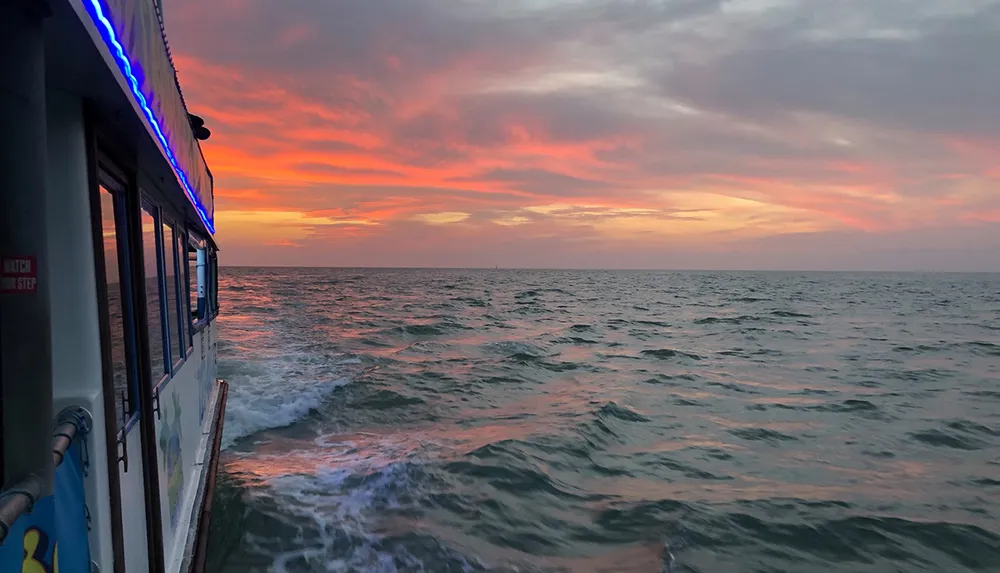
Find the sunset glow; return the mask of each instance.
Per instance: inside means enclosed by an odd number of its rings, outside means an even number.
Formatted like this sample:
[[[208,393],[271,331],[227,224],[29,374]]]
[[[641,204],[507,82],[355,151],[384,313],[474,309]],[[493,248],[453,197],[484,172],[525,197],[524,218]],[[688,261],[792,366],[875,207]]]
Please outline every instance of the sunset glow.
[[[998,4],[958,0],[945,7],[915,9],[903,0],[837,2],[734,0],[616,2],[608,0],[491,2],[431,0],[229,0],[208,3],[176,0],[165,5],[167,26],[187,104],[214,133],[202,147],[215,177],[217,235],[223,264],[709,268],[816,268],[1000,270],[1000,80],[993,59],[1000,49]]]

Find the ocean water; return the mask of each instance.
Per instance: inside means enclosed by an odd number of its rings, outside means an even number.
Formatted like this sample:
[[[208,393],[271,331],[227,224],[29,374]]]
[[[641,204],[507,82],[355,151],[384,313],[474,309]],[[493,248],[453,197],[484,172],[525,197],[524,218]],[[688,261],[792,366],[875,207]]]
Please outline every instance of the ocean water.
[[[213,520],[210,570],[226,572],[557,572],[951,572],[1000,570],[1000,275],[227,268],[221,272],[220,375],[231,381],[220,481]]]

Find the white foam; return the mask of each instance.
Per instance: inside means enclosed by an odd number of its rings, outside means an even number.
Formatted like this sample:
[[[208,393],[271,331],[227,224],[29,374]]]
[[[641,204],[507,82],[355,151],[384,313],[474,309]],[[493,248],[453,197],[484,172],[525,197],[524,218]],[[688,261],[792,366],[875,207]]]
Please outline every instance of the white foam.
[[[350,379],[344,375],[338,377],[318,372],[308,364],[303,364],[292,356],[282,360],[269,360],[256,364],[254,368],[240,367],[233,368],[234,373],[226,377],[230,381],[222,448],[229,448],[235,440],[263,430],[287,426],[301,419],[324,402],[336,389],[349,383]]]
[[[392,492],[409,487],[411,478],[405,461],[397,455],[406,451],[406,447],[392,447],[391,438],[376,440],[389,447],[383,452],[374,444],[362,444],[349,441],[328,441],[324,450],[288,452],[287,456],[317,456],[322,459],[314,473],[277,476],[266,481],[268,487],[250,490],[251,497],[279,498],[284,519],[315,531],[319,537],[316,543],[274,555],[273,570],[278,573],[288,572],[296,560],[305,559],[314,567],[322,567],[326,571],[361,570],[379,573],[398,573],[395,556],[379,550],[381,536],[370,531],[379,509],[399,508],[400,504]],[[337,535],[348,535],[355,540],[347,554],[333,555],[335,545],[343,548],[343,542],[338,543]],[[352,476],[367,476],[366,480],[347,489],[344,482]],[[259,459],[266,464],[268,455]]]

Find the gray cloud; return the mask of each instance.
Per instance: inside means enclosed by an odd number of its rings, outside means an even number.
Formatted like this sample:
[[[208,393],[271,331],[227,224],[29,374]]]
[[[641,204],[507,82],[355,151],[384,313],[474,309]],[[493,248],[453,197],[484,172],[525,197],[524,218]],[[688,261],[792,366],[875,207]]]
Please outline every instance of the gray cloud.
[[[994,61],[1000,50],[1000,3],[955,0],[937,14],[924,3],[899,0],[829,3],[805,1],[770,10],[734,9],[748,1],[695,0],[618,2],[595,0],[578,2],[458,3],[441,0],[359,0],[271,2],[248,0],[238,8],[205,15],[203,3],[181,5],[170,31],[187,49],[221,63],[280,77],[299,93],[344,108],[363,110],[380,124],[428,78],[460,69],[481,78],[515,72],[534,65],[566,61],[568,66],[583,65],[562,49],[569,47],[602,66],[639,73],[650,82],[651,95],[680,99],[695,107],[720,111],[732,117],[773,124],[793,112],[805,111],[862,121],[890,128],[936,133],[964,133],[995,137],[1000,131],[1000,68]],[[488,145],[505,141],[495,123],[526,110],[546,121],[554,138],[591,138],[634,128],[638,118],[617,108],[624,98],[590,90],[542,94],[484,94],[453,99],[468,122],[464,134],[470,143]],[[431,111],[392,127],[417,140],[450,136],[444,114]]]
[[[965,134],[1000,137],[1000,67],[996,63],[996,54],[1000,54],[1000,7],[994,5],[972,13],[910,23],[904,30],[893,30],[877,26],[853,35],[863,37],[836,37],[835,29],[826,37],[807,25],[806,15],[756,36],[735,50],[709,63],[662,70],[654,76],[664,92],[702,107],[764,122],[773,122],[793,112],[814,112],[901,130],[941,134]],[[904,13],[895,16],[902,21],[913,20]]]
[[[457,182],[474,182],[495,184],[502,189],[510,188],[542,196],[581,196],[605,193],[614,186],[608,182],[581,178],[537,168],[529,169],[511,169],[495,168],[474,176],[451,178]]]
[[[511,126],[525,127],[547,142],[578,142],[605,139],[644,130],[647,124],[643,124],[640,118],[607,105],[607,94],[585,91],[570,93],[557,92],[541,93],[491,93],[455,96],[447,99],[447,107],[437,110],[431,110],[400,122],[393,133],[404,141],[439,141],[449,139],[480,147],[494,147],[509,144],[519,137],[510,130]]]

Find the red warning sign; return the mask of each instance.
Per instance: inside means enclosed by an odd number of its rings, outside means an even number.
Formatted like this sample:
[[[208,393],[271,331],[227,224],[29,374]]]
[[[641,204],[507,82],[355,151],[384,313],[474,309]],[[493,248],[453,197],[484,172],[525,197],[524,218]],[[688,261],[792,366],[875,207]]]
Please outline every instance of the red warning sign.
[[[36,258],[32,256],[23,256],[21,257],[3,257],[0,261],[0,293],[32,293],[37,292],[37,269]]]

